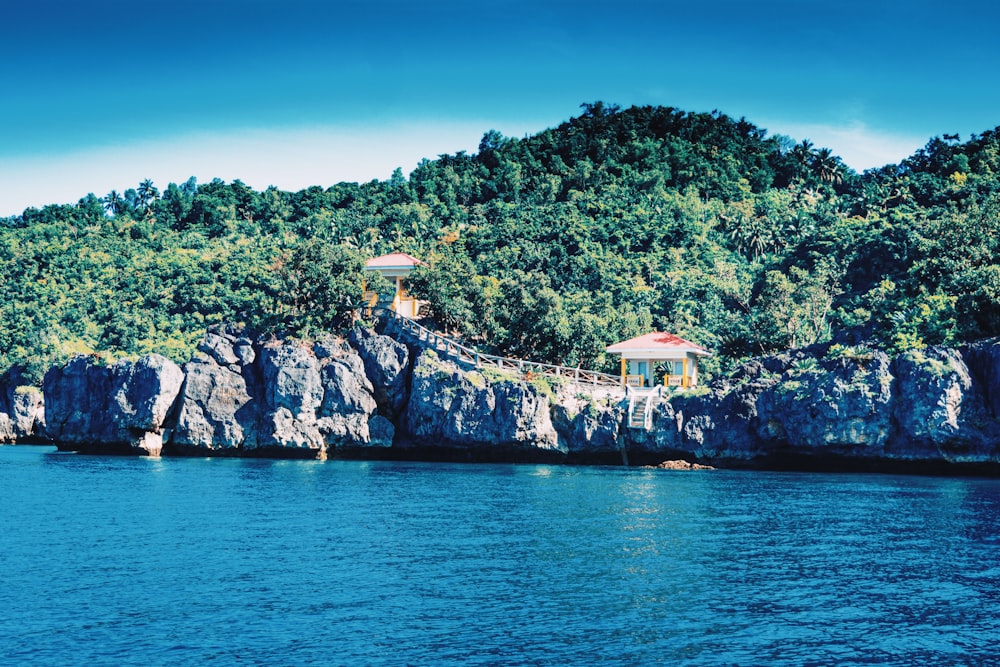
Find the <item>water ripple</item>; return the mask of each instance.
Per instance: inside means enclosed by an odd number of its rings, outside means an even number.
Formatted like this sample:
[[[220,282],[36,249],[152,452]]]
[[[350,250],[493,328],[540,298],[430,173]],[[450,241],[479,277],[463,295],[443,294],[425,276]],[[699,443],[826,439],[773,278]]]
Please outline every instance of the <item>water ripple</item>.
[[[1000,530],[1000,482],[908,477],[710,472],[679,473],[613,468],[353,462],[288,462],[191,459],[157,461],[63,455],[35,447],[0,447],[0,505],[3,509],[0,663],[44,665],[80,664],[353,665],[752,665],[989,664],[1000,629]]]

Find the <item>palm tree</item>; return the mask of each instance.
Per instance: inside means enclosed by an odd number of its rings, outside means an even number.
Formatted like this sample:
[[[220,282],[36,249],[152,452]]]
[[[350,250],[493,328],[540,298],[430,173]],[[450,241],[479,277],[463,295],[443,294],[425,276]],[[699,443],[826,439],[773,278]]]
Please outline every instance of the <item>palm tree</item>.
[[[158,190],[154,187],[153,182],[149,179],[144,179],[139,185],[137,192],[141,206],[144,210],[148,212],[152,201],[156,199],[159,194]]]
[[[816,153],[815,168],[817,175],[821,181],[829,182],[833,184],[840,184],[843,179],[843,171],[842,166],[838,157],[833,155],[831,149],[825,148]]]
[[[105,210],[111,215],[115,216],[121,211],[124,201],[120,194],[116,190],[112,190],[109,194],[102,199]]]
[[[813,157],[813,143],[808,140],[804,140],[799,144],[798,144],[792,149],[791,153],[801,167],[807,167],[810,163]]]

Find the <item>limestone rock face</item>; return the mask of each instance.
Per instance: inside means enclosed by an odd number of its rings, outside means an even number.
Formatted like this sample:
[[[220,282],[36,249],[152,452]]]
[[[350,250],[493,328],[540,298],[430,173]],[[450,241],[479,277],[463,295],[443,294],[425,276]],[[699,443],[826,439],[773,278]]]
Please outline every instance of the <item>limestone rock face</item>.
[[[365,367],[359,356],[344,345],[341,356],[324,359],[321,367],[322,401],[317,413],[318,427],[327,446],[337,448],[364,446],[385,448],[392,445],[395,427],[387,418],[375,414],[377,407],[371,383],[365,373]]]
[[[263,377],[261,403],[263,414],[258,440],[253,447],[268,448],[275,447],[321,451],[324,447],[324,440],[317,423],[317,410],[323,402],[323,388],[320,375],[320,363],[311,348],[286,343],[275,347],[265,347],[260,354],[260,364]]]
[[[459,394],[471,392],[475,389],[468,377],[452,364],[440,360],[433,351],[423,351],[416,358],[412,375],[410,398],[404,417],[406,434],[417,441],[432,444],[444,444],[444,430],[452,405]]]
[[[223,330],[211,331],[199,347],[202,352],[184,368],[187,374],[176,431],[170,444],[180,451],[261,456],[324,457],[331,448],[390,446],[393,439],[392,422],[375,420],[376,402],[361,357],[343,341],[328,337],[310,346],[298,342],[274,341],[256,347],[236,332]]]
[[[781,447],[781,443],[759,437],[754,427],[758,422],[758,402],[762,394],[770,389],[776,381],[760,363],[755,363],[735,375],[736,385],[728,380],[717,382],[700,394],[665,397],[655,405],[653,443],[639,441],[638,451],[648,457],[682,455],[701,460],[751,461]]]
[[[44,438],[45,417],[44,410],[44,398],[41,390],[27,384],[18,372],[11,372],[0,378],[0,444],[32,442],[41,442]]]
[[[548,399],[539,389],[529,383],[506,379],[491,382],[477,372],[462,373],[453,363],[441,361],[434,352],[424,351],[417,357],[412,374],[410,398],[405,415],[406,430],[411,439],[425,445],[473,450],[480,456],[500,456],[512,452],[521,452],[528,458],[535,454],[561,458],[565,455],[565,445],[561,445],[549,414]]]
[[[236,354],[235,347],[235,340],[231,335],[227,335],[221,331],[213,331],[211,330],[207,332],[198,346],[198,351],[208,355],[219,365],[226,367],[240,364],[241,358]]]
[[[1000,442],[1000,426],[988,406],[983,386],[973,378],[962,356],[955,350],[939,347],[932,347],[922,350],[910,351],[898,357],[894,363],[897,396],[893,412],[897,433],[888,453],[896,458],[927,460],[940,458],[952,462],[977,462],[991,460],[996,456]],[[993,376],[993,383],[1000,383],[1000,377]]]
[[[365,373],[371,381],[380,414],[390,419],[395,419],[401,415],[409,398],[407,384],[409,373],[409,352],[406,346],[390,337],[377,334],[366,328],[355,328],[350,334],[350,341],[362,359]]]
[[[171,447],[196,453],[234,453],[249,445],[252,449],[257,440],[258,407],[250,393],[256,388],[247,384],[247,377],[241,372],[219,365],[214,358],[201,353],[184,366],[185,378],[181,395],[177,426],[170,440]]]
[[[548,399],[529,383],[516,381],[501,381],[490,386],[463,392],[453,401],[443,428],[443,436],[449,440],[468,443],[475,446],[490,445],[515,445],[530,444],[534,447],[552,449],[557,447],[557,435],[552,425],[548,408]]]
[[[176,364],[159,355],[149,355],[134,362],[123,360],[109,366],[101,364],[88,356],[74,357],[65,367],[50,369],[43,382],[46,411],[46,434],[62,448],[95,451],[131,451],[152,455],[160,455],[166,421],[180,389],[182,373]]]
[[[235,327],[212,327],[183,371],[159,354],[108,365],[84,355],[46,373],[41,393],[10,375],[0,378],[0,443],[50,439],[61,448],[93,452],[298,457],[325,457],[329,454],[530,461],[618,463],[624,450],[631,464],[677,460],[733,465],[817,465],[858,461],[875,470],[893,462],[908,468],[951,463],[1000,467],[1000,340],[982,341],[957,350],[938,347],[910,351],[891,361],[884,353],[858,346],[833,355],[823,346],[750,360],[728,376],[693,391],[669,392],[653,398],[651,431],[626,426],[627,404],[611,392],[598,401],[568,389],[553,402],[548,387],[493,370],[466,370],[428,350],[418,353],[388,337],[358,329],[347,341],[329,335],[311,344],[295,341],[252,341]]]
[[[107,404],[113,380],[112,368],[83,355],[78,355],[62,367],[54,367],[45,374],[43,388],[46,412],[46,433],[61,448],[113,440],[116,429],[107,417]]]
[[[803,453],[869,458],[882,456],[890,433],[892,389],[893,380],[888,357],[879,350],[861,359],[837,359],[807,370],[786,372],[778,383],[761,395],[757,402],[758,416],[757,431],[762,438],[785,442],[794,450]]]
[[[110,408],[110,417],[120,429],[145,432],[157,432],[163,427],[169,412],[179,394],[184,378],[183,372],[177,364],[158,354],[152,354],[143,357],[134,363],[120,362],[116,366],[114,388]]]
[[[576,399],[571,397],[563,397],[559,403],[552,407],[552,420],[559,437],[569,456],[582,460],[603,460],[611,462],[620,461],[620,441],[624,409],[621,404],[607,405],[602,406],[593,401]]]
[[[961,350],[961,355],[969,371],[970,376],[980,389],[986,409],[993,418],[1000,418],[1000,339],[989,339],[971,344]]]

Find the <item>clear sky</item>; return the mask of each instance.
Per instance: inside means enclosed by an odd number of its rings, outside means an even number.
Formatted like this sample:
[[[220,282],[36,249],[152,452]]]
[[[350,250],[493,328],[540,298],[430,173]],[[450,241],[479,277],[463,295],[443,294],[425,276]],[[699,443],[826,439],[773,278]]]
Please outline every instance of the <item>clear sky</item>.
[[[149,177],[162,189],[171,181],[224,179],[294,190],[308,186],[388,178],[396,166],[408,174],[421,158],[476,148],[483,133],[493,128],[509,136],[532,134],[577,115],[583,102],[667,105],[690,111],[718,110],[782,134],[831,148],[857,171],[901,160],[939,134],[973,134],[1000,126],[1000,4],[986,1],[782,0],[655,1],[529,0],[180,0],[140,3],[117,0],[4,0],[0,26],[0,215],[18,214],[27,206],[74,202],[89,192],[122,191]]]

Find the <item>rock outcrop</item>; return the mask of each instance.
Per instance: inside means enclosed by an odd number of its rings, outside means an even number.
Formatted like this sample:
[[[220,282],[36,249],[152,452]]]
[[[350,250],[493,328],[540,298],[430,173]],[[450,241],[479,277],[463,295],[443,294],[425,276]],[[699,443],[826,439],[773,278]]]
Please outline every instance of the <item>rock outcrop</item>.
[[[781,442],[799,453],[870,458],[882,456],[890,433],[892,376],[889,370],[889,359],[883,352],[873,352],[860,359],[843,358],[825,362],[804,370],[793,368],[785,372],[777,383],[761,394],[757,402],[758,417],[756,427],[760,440]]]
[[[622,462],[622,449],[625,445],[623,421],[625,417],[625,406],[619,401],[609,401],[602,404],[588,396],[574,392],[573,395],[562,395],[559,400],[552,408],[552,420],[562,447],[567,453],[567,460],[576,463],[618,464]]]
[[[628,431],[628,449],[634,461],[672,455],[722,465],[811,468],[906,469],[932,470],[935,464],[956,464],[962,466],[1000,466],[1000,415],[990,401],[989,387],[1000,387],[1000,346],[982,344],[962,351],[936,347],[908,352],[892,360],[878,350],[861,350],[828,359],[824,348],[750,361],[730,376],[696,392],[663,398],[657,403],[653,433]],[[970,371],[966,358],[977,370]]]
[[[9,377],[0,380],[0,442],[27,442],[47,437],[64,449],[128,453],[226,456],[432,458],[456,460],[655,464],[672,460],[720,466],[828,468],[1000,471],[1000,341],[984,341],[958,349],[935,347],[910,351],[892,360],[878,350],[821,346],[750,360],[727,377],[690,391],[664,391],[652,397],[651,429],[628,426],[629,397],[611,391],[594,398],[580,388],[525,379],[490,368],[466,369],[411,340],[412,347],[371,331],[357,329],[345,340],[329,336],[315,342],[254,340],[233,327],[212,327],[182,370],[158,354],[108,365],[83,355],[46,374],[42,394]]]
[[[351,331],[350,341],[364,363],[364,370],[372,385],[380,414],[388,419],[395,420],[401,416],[409,399],[408,383],[410,368],[410,357],[408,347],[386,335],[379,335],[366,328],[356,328]]]
[[[477,371],[462,371],[454,363],[441,360],[435,352],[425,349],[417,358],[412,372],[411,391],[404,418],[408,445],[446,449],[474,460],[510,459],[539,461],[563,459],[567,450],[561,445],[550,416],[548,398],[538,387],[527,382],[490,375],[492,379]]]
[[[1000,438],[1000,427],[994,407],[990,405],[985,386],[973,376],[965,359],[959,351],[940,347],[909,351],[896,359],[893,366],[899,400],[894,402],[892,417],[896,431],[887,449],[887,454],[894,457],[922,460],[938,459],[954,463],[971,463],[989,460],[997,455]],[[1000,377],[996,377],[994,383],[1000,383]]]
[[[185,366],[186,379],[180,403],[177,428],[168,448],[176,453],[323,458],[333,451],[362,447],[386,447],[391,445],[395,430],[391,422],[375,413],[377,407],[372,386],[365,373],[365,366],[358,354],[344,342],[329,336],[313,344],[290,341],[272,341],[256,345],[236,332],[221,328],[210,331],[199,347],[199,354]]]
[[[183,373],[176,364],[162,356],[153,354],[141,358],[135,362],[123,360],[109,366],[85,355],[76,356],[64,367],[51,369],[44,378],[43,387],[46,417],[46,435],[61,448],[89,451],[133,452],[159,455],[163,445],[167,417],[178,394],[183,380]]]
[[[208,346],[203,345],[193,359],[184,366],[185,379],[181,395],[176,428],[170,442],[170,449],[178,453],[233,455],[245,449],[253,449],[257,441],[258,407],[253,395],[257,389],[252,366],[238,358],[230,364],[226,362],[231,358],[219,349],[217,354],[203,351]],[[227,344],[231,353],[237,340],[234,336]],[[212,339],[213,350],[222,346],[219,341]]]
[[[44,440],[45,418],[43,393],[37,388],[32,386],[18,371],[6,373],[0,380],[0,444],[38,442]]]

